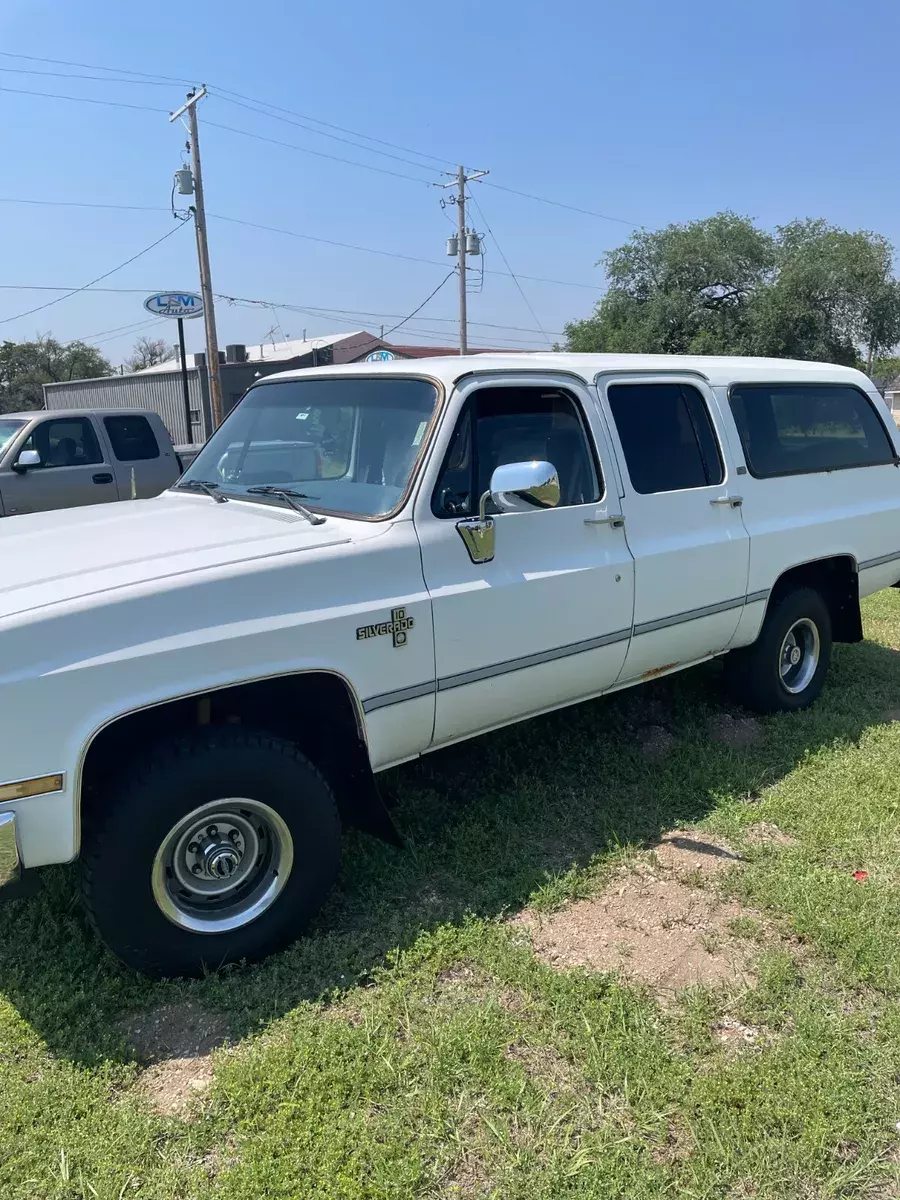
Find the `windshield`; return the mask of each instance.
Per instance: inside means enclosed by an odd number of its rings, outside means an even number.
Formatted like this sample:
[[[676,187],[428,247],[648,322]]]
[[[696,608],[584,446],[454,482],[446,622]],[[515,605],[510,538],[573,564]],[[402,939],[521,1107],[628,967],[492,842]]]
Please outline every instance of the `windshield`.
[[[259,383],[250,389],[234,411],[210,439],[179,482],[189,486],[192,480],[214,483],[225,493],[246,494],[263,486],[295,490],[308,508],[336,511],[354,516],[374,517],[388,515],[403,497],[435,409],[437,394],[434,384],[416,378],[349,378],[344,377]]]
[[[4,419],[0,417],[0,454],[1,456],[9,443],[24,426],[27,422],[20,420]]]

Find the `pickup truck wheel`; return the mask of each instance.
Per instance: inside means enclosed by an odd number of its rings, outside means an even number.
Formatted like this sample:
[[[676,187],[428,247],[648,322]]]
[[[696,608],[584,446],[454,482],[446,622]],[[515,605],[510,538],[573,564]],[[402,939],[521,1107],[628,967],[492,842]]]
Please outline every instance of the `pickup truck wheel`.
[[[109,788],[94,808],[94,819],[85,825],[83,852],[83,889],[89,918],[107,947],[126,964],[156,977],[197,975],[228,963],[265,957],[294,940],[320,908],[340,869],[340,823],[332,792],[319,772],[292,743],[262,734],[222,728],[158,747],[121,785]]]
[[[766,615],[759,637],[753,645],[731,653],[725,658],[726,677],[732,691],[742,704],[761,713],[794,711],[808,706],[816,700],[823,688],[831,656],[832,632],[829,609],[820,593],[810,588],[801,588],[786,594],[772,606]]]

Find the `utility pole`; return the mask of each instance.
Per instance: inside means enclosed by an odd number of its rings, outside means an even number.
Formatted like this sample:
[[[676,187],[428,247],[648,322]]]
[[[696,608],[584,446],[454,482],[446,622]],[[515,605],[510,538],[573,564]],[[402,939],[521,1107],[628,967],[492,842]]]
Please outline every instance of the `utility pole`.
[[[460,356],[468,353],[467,325],[467,254],[468,250],[465,211],[465,188],[469,181],[482,178],[490,172],[477,171],[467,175],[464,166],[460,165],[453,181],[439,186],[447,187],[456,186],[457,196],[450,201],[457,205],[457,221],[456,252],[458,263],[459,331]]]
[[[193,180],[195,194],[194,217],[206,339],[206,352],[209,383],[212,425],[213,431],[221,424],[223,417],[222,389],[217,336],[209,257],[196,109],[196,105],[207,93],[204,85],[198,91],[188,92],[186,103],[177,111],[170,115],[170,123],[186,113],[189,125]]]
[[[458,169],[457,182],[457,199],[458,273],[459,305],[459,331],[460,355],[466,355],[468,351],[467,336],[467,278],[465,206],[465,189],[467,181],[464,166],[460,165]]]

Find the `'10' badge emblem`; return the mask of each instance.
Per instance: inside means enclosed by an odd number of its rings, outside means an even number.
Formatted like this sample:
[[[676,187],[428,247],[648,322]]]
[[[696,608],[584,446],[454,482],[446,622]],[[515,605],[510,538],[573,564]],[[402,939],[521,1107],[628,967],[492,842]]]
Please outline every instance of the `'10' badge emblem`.
[[[405,608],[392,609],[390,621],[359,627],[356,631],[357,640],[363,640],[374,637],[391,634],[394,648],[406,646],[408,631],[414,627],[414,619],[406,616]]]

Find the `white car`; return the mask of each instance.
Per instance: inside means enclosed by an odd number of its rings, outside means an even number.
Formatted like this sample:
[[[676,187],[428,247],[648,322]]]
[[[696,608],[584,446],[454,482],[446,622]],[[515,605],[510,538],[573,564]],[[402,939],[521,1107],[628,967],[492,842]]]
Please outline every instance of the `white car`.
[[[536,354],[349,365],[271,375],[253,387],[173,488],[154,500],[21,517],[0,527],[0,873],[6,895],[20,893],[32,869],[81,857],[85,904],[99,935],[119,958],[150,975],[184,974],[273,952],[300,935],[339,874],[343,823],[397,840],[374,779],[389,766],[494,728],[725,655],[727,675],[740,700],[759,711],[788,711],[810,705],[824,685],[832,642],[861,640],[860,597],[900,581],[900,485],[898,432],[870,380],[853,369],[814,363],[736,358]]]

